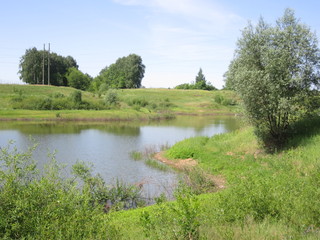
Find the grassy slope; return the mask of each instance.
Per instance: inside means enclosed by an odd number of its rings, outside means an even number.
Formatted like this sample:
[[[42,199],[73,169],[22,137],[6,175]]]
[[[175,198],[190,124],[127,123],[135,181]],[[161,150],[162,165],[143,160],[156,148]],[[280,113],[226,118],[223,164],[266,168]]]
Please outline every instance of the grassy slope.
[[[178,143],[168,151],[167,155],[173,157],[183,151],[193,151],[194,157],[198,159],[200,166],[212,174],[223,175],[227,181],[227,188],[217,193],[199,195],[201,212],[201,234],[209,239],[319,239],[320,235],[319,227],[320,223],[320,176],[319,172],[320,166],[320,131],[316,132],[311,136],[295,139],[291,145],[296,145],[295,141],[299,141],[299,146],[291,148],[280,153],[271,155],[261,152],[256,141],[251,128],[247,128],[238,131],[209,138],[206,143],[201,146],[194,146],[194,139],[188,139]],[[143,231],[139,218],[143,210],[153,213],[157,206],[152,206],[148,208],[116,213],[113,219],[115,226],[121,224],[127,227],[120,229],[123,235],[123,239],[144,239]],[[170,228],[170,224],[163,223],[163,227]]]
[[[167,110],[174,113],[191,114],[202,114],[223,113],[235,111],[237,107],[225,106],[215,103],[214,98],[217,94],[222,95],[226,98],[235,98],[234,93],[227,91],[216,91],[210,92],[206,91],[190,90],[148,89],[139,89],[117,90],[120,101],[120,108],[98,111],[65,110],[47,111],[13,109],[12,98],[17,97],[20,91],[25,98],[37,97],[41,97],[45,98],[61,92],[64,96],[69,96],[75,89],[64,87],[25,85],[5,85],[0,85],[0,118],[27,118],[38,119],[43,118],[55,119],[58,112],[62,118],[83,118],[124,119],[151,118],[159,115],[160,110],[150,110],[150,108],[143,108],[137,109],[128,105],[128,102],[134,99],[142,99],[147,101],[151,105],[154,103],[158,105],[162,103],[171,103]],[[89,92],[83,92],[83,100],[91,102],[98,102],[103,100],[103,96],[99,97]]]

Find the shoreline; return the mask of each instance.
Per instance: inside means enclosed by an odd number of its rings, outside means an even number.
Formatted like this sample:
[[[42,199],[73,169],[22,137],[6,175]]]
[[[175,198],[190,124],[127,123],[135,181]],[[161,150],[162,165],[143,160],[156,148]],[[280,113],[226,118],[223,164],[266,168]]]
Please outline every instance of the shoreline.
[[[130,117],[126,118],[116,117],[91,117],[93,118],[82,117],[68,118],[62,117],[48,118],[16,117],[11,118],[5,117],[0,117],[0,121],[4,122],[13,121],[29,122],[34,121],[38,122],[42,121],[55,122],[82,122],[80,121],[87,122],[107,122],[124,121],[122,122],[131,121],[144,121],[163,120],[172,119],[176,117],[177,116],[194,116],[198,117],[213,116],[239,116],[241,115],[235,113],[229,112],[224,112],[218,113],[220,112],[212,113],[203,113],[199,114],[195,113],[185,113],[179,112],[181,113],[172,113],[172,117],[163,115],[144,117],[138,117],[134,118],[134,117],[130,118]]]
[[[162,152],[158,152],[152,157],[156,160],[176,169],[184,171],[184,170],[193,168],[194,167],[198,165],[197,161],[191,158],[185,159],[177,159],[174,161],[170,160],[163,156],[164,152],[165,151],[160,151]],[[221,175],[214,175],[206,173],[205,176],[212,181],[215,187],[216,191],[219,191],[226,188],[226,182],[225,178]]]

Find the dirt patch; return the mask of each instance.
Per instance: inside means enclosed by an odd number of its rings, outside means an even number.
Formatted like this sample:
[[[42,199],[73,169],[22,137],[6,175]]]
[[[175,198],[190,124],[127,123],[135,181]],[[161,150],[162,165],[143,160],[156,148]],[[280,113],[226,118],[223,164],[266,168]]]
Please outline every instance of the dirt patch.
[[[197,165],[198,164],[197,161],[191,158],[185,159],[178,159],[174,161],[168,159],[163,156],[163,152],[159,152],[155,154],[154,158],[159,161],[171,166],[178,169],[182,170],[187,167],[193,167]]]
[[[198,163],[197,161],[191,158],[185,159],[178,159],[173,161],[166,158],[163,155],[164,152],[159,152],[154,155],[154,157],[155,159],[167,165],[172,166],[172,167],[180,170],[184,170],[186,168],[190,168],[195,167]],[[206,177],[210,179],[214,184],[217,189],[218,190],[226,188],[226,181],[222,175],[216,175],[206,174]]]

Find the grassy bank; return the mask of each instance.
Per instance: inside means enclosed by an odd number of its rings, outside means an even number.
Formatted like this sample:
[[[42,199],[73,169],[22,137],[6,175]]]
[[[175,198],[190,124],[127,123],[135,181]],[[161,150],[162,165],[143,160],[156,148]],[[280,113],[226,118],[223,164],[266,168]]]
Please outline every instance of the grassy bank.
[[[72,95],[76,90],[72,88],[35,85],[10,85],[2,84],[0,87],[0,117],[2,120],[7,119],[11,120],[15,119],[19,120],[34,119],[63,120],[82,120],[86,119],[109,120],[121,120],[144,119],[165,118],[173,114],[194,114],[198,115],[215,114],[229,114],[237,111],[239,101],[233,92],[227,91],[178,90],[170,89],[136,89],[114,90],[117,100],[115,104],[111,104],[107,102],[108,92],[100,94],[96,94],[88,92],[82,92],[82,102],[76,104],[72,102]]]
[[[223,176],[227,183],[226,188],[217,192],[197,196],[196,200],[191,197],[187,197],[185,203],[177,202],[157,205],[142,209],[126,212],[116,213],[113,219],[115,225],[122,223],[127,227],[121,230],[125,239],[146,239],[146,233],[147,225],[142,223],[146,211],[154,229],[149,231],[151,239],[173,239],[174,232],[179,232],[185,228],[189,221],[189,227],[193,223],[198,224],[199,239],[320,239],[320,233],[320,163],[319,159],[320,153],[320,130],[319,119],[310,122],[313,126],[312,134],[300,136],[292,140],[287,149],[276,154],[266,154],[260,150],[251,128],[246,128],[238,131],[209,138],[203,137],[191,138],[178,143],[166,151],[166,156],[172,160],[190,157],[197,159],[200,168],[211,174]],[[198,211],[196,217],[190,220],[189,214],[194,210]]]

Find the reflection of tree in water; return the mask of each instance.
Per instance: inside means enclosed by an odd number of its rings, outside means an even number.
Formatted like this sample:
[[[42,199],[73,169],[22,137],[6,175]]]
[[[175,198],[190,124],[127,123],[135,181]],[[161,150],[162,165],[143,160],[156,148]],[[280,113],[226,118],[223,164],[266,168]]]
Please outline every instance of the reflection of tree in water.
[[[239,127],[239,121],[237,118],[229,116],[201,116],[203,117],[195,116],[186,116],[188,117],[182,116],[184,117],[178,117],[176,120],[176,125],[179,127],[183,127],[190,128],[190,127],[194,128],[197,133],[201,133],[202,132],[208,127],[211,125],[220,126],[226,130],[227,132],[232,131]],[[175,124],[170,124],[173,125]]]
[[[120,125],[106,125],[102,127],[104,128],[99,128],[99,130],[108,132],[113,134],[123,136],[121,135],[130,136],[139,136],[140,134],[140,127],[138,126]]]
[[[28,135],[55,134],[80,134],[84,130],[94,129],[118,135],[136,136],[140,134],[140,128],[138,125],[122,124],[109,122],[105,123],[87,123],[85,124],[76,122],[54,123],[33,123],[17,122],[12,123],[6,123],[2,124],[0,129],[6,129],[4,130],[12,129],[17,130],[24,134]]]
[[[223,125],[223,126],[227,133],[228,132],[232,131],[234,130],[240,126],[240,120],[234,117],[229,117],[231,118],[227,118],[218,120],[218,119],[214,121],[214,124],[219,124]]]
[[[8,130],[11,129],[17,130],[26,135],[45,134],[79,134],[85,130],[94,129],[120,136],[136,136],[140,135],[140,126],[170,126],[182,128],[193,128],[196,132],[200,133],[211,125],[220,125],[227,131],[231,131],[239,126],[239,119],[228,116],[179,116],[172,120],[144,122],[93,122],[89,123],[85,122],[54,122],[50,123],[24,122],[3,122],[0,127],[0,129]]]

